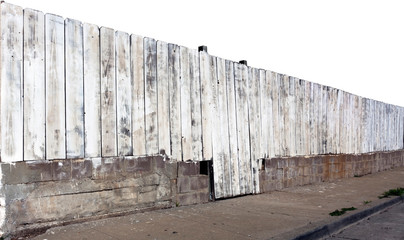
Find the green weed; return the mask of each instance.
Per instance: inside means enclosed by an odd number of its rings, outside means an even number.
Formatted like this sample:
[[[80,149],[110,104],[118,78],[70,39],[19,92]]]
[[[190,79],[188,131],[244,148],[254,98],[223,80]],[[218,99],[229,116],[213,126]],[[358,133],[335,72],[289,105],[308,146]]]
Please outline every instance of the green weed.
[[[389,196],[400,196],[404,194],[404,188],[397,188],[395,189],[390,189],[390,190],[383,193],[382,195],[378,196],[379,199],[391,197]]]
[[[352,208],[343,208],[340,210],[338,210],[338,209],[330,213],[329,214],[329,215],[334,216],[339,216],[344,214],[348,211],[352,211],[358,209],[354,207],[350,207]]]

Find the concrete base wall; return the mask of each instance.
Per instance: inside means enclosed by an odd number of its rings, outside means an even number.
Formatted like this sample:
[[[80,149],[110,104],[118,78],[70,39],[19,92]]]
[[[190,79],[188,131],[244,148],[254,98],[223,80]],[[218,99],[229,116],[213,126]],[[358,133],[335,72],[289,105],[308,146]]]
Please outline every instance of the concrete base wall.
[[[404,150],[370,153],[366,154],[354,155],[347,154],[333,155],[306,156],[302,157],[292,157],[264,159],[260,173],[260,188],[262,192],[268,192],[285,188],[341,179],[342,178],[357,177],[390,169],[396,167],[400,167],[404,166]]]
[[[84,159],[45,161],[19,162],[14,164],[0,163],[1,177],[0,203],[1,231],[6,235],[10,233],[20,235],[37,230],[45,229],[53,226],[109,216],[114,216],[141,211],[173,207],[174,206],[209,202],[209,179],[207,175],[200,175],[200,163],[179,163],[165,160],[160,156],[152,157],[129,157]]]

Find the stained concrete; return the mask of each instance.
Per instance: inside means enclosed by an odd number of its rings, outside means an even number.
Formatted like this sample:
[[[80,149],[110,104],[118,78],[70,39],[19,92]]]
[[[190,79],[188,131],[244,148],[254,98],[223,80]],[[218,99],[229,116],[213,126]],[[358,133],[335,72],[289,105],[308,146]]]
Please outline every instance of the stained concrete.
[[[283,189],[278,191],[257,195],[252,195],[191,206],[182,206],[170,209],[156,211],[100,220],[84,223],[49,229],[46,233],[32,238],[36,240],[42,239],[101,239],[237,239],[291,239],[303,233],[313,229],[333,222],[356,212],[371,208],[391,199],[379,199],[378,196],[391,188],[404,187],[404,167],[391,170],[358,177],[336,180],[332,182]],[[328,214],[334,210],[349,207],[354,207],[358,209],[338,217],[333,217]]]

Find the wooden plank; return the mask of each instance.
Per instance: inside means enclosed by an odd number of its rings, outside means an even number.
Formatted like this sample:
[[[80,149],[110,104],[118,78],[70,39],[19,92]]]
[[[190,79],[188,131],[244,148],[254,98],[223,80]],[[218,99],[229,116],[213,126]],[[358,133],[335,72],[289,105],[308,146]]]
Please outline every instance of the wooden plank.
[[[311,138],[312,140],[310,148],[311,155],[314,155],[319,154],[319,136],[318,131],[319,115],[320,103],[318,98],[319,96],[319,85],[315,83],[311,83],[311,87],[310,106],[310,122],[311,120],[310,132]]]
[[[296,155],[304,155],[304,142],[305,138],[304,137],[305,133],[304,124],[304,114],[303,110],[304,100],[304,88],[305,84],[303,80],[295,78],[295,91],[296,101],[295,99],[296,104],[295,117],[296,121],[295,125],[296,131],[296,138],[295,142],[296,148]]]
[[[182,161],[189,161],[193,159],[192,152],[192,133],[191,110],[191,90],[190,67],[190,57],[188,48],[181,47],[179,48],[180,54],[180,92],[181,100],[180,98],[181,112],[181,134],[182,156]]]
[[[296,105],[295,78],[290,76],[288,78],[289,84],[288,97],[287,102],[288,100],[289,112],[288,110],[289,115],[288,119],[290,124],[286,125],[289,133],[289,137],[287,145],[289,149],[289,155],[291,156],[295,156],[296,154]]]
[[[231,185],[230,183],[231,191],[231,195],[234,196],[240,195],[239,168],[238,154],[237,135],[236,98],[235,87],[234,70],[234,66],[232,62],[226,60],[225,64],[226,64],[226,92],[228,104],[228,116],[229,134],[230,164],[229,168],[231,169],[230,173],[231,177]]]
[[[1,85],[0,83],[1,99],[0,107],[1,113],[0,120],[1,144],[1,162],[7,162],[23,161],[23,98],[22,100],[23,79],[22,72],[23,68],[22,64],[23,58],[23,9],[20,7],[5,3],[1,3],[0,12],[1,10],[1,46],[0,57]]]
[[[252,185],[252,189],[253,193],[260,193],[259,182],[259,175],[258,173],[260,165],[258,163],[260,156],[261,149],[260,151],[261,142],[260,144],[261,128],[261,124],[260,99],[260,84],[259,73],[258,69],[253,68],[249,68],[248,94],[248,103],[249,109],[248,113],[249,117],[250,148],[251,167]]]
[[[263,158],[267,158],[272,155],[274,150],[273,143],[274,142],[269,139],[273,138],[272,106],[271,87],[270,81],[271,77],[271,72],[260,69],[262,70],[259,70],[260,88],[261,124],[261,147],[260,145],[261,151],[259,157]]]
[[[98,26],[84,23],[83,26],[83,52],[84,56],[83,60],[84,62],[84,108],[85,116],[84,114],[85,132],[84,136],[85,140],[85,157],[101,157],[101,106],[100,101],[101,97],[100,64],[100,45],[99,30]]]
[[[234,69],[235,71],[235,80],[236,102],[237,126],[238,151],[240,183],[240,194],[246,194],[251,193],[251,178],[250,155],[250,146],[249,141],[245,141],[249,139],[249,135],[248,102],[248,70],[247,66],[241,64],[235,63]]]
[[[130,65],[130,39],[129,34],[122,32],[117,31],[115,34],[115,58],[116,64],[117,108],[117,150],[119,156],[129,156],[133,155],[132,138],[132,120],[131,116],[132,104],[132,99]]]
[[[326,89],[327,103],[327,109],[326,114],[327,118],[327,129],[326,144],[326,148],[325,152],[326,154],[334,152],[333,147],[334,147],[333,140],[335,136],[334,135],[334,129],[335,131],[334,124],[334,111],[333,102],[334,98],[333,94],[333,90],[331,87],[327,87]]]
[[[84,157],[84,89],[83,82],[84,84],[83,75],[84,77],[83,68],[83,30],[81,22],[70,19],[65,19],[65,67],[66,89],[66,116],[68,116],[66,119],[66,158],[80,158]]]
[[[135,35],[131,35],[131,68],[132,90],[132,127],[133,155],[146,155],[146,147],[145,124],[145,91],[144,68],[144,58],[143,53],[144,49],[143,42],[143,37]]]
[[[116,130],[117,126],[116,119],[116,98],[115,59],[115,33],[113,29],[102,27],[101,26],[100,31],[101,73],[101,106],[102,152],[103,157],[117,156],[117,134]]]
[[[270,85],[271,90],[272,106],[272,110],[273,116],[272,114],[273,136],[273,140],[274,138],[273,145],[274,147],[273,156],[281,156],[281,138],[280,140],[281,132],[280,133],[281,129],[280,130],[281,123],[281,119],[279,110],[280,106],[279,96],[280,92],[280,75],[272,71],[270,80],[271,86]]]
[[[202,153],[202,126],[201,103],[201,87],[200,83],[199,62],[199,55],[197,50],[189,50],[190,56],[190,67],[191,95],[190,101],[191,107],[191,120],[192,128],[191,126],[192,138],[192,155],[194,161],[199,161],[203,160]]]
[[[215,106],[216,108],[216,116],[214,121],[213,144],[213,151],[214,155],[213,159],[214,173],[222,182],[222,186],[218,187],[221,189],[221,194],[218,196],[227,197],[231,196],[231,178],[230,163],[229,132],[227,104],[226,77],[226,69],[225,60],[220,58],[216,58],[217,78],[212,78],[212,84],[215,85],[216,83],[216,97],[217,102]],[[215,196],[217,196],[216,191],[215,187]],[[213,76],[216,74],[212,74]]]
[[[170,140],[170,101],[169,91],[168,70],[168,45],[166,42],[158,41],[157,44],[157,75],[158,107],[158,127],[159,131],[158,134],[159,152],[165,154],[169,157],[171,155]]]
[[[181,137],[181,101],[180,96],[181,92],[180,83],[180,71],[179,73],[180,65],[180,53],[178,45],[168,44],[168,53],[169,65],[168,69],[169,73],[169,85],[170,107],[170,129],[171,149],[172,159],[180,161],[182,160]]]
[[[289,131],[287,127],[289,126],[289,117],[288,96],[289,82],[287,76],[283,75],[284,74],[280,74],[278,75],[279,81],[279,116],[280,148],[280,155],[283,156],[289,156],[289,150],[288,145],[290,136]]]
[[[342,152],[341,149],[341,123],[343,115],[343,111],[342,107],[343,101],[343,95],[341,90],[337,89],[337,99],[336,118],[336,141],[336,149],[335,149],[338,154]]]
[[[303,111],[302,109],[303,115],[303,119],[302,117],[303,124],[302,128],[303,142],[303,154],[306,155],[310,155],[310,144],[312,140],[310,137],[310,98],[311,90],[310,86],[311,86],[310,82],[306,81],[303,80],[304,95],[303,106]]]
[[[212,129],[211,120],[213,117],[211,111],[213,104],[213,94],[210,83],[210,60],[209,55],[205,52],[199,52],[200,62],[200,70],[201,92],[202,119],[202,125],[203,147],[203,158],[206,160],[212,160]]]
[[[327,110],[328,100],[328,87],[326,86],[321,86],[321,123],[319,127],[320,127],[321,133],[321,149],[320,153],[325,154],[327,153],[327,145],[328,131],[327,118],[327,114],[328,108]]]
[[[45,21],[46,63],[46,126],[46,159],[63,159],[66,157],[65,128],[65,79],[64,62],[65,58],[64,53],[64,21],[62,17],[49,14],[45,14]]]
[[[24,96],[24,160],[38,160],[45,159],[45,60],[44,15],[42,12],[30,9],[25,9],[24,14]]]
[[[144,69],[145,91],[145,118],[146,154],[149,155],[158,154],[158,143],[157,104],[157,45],[155,40],[151,38],[144,38]]]

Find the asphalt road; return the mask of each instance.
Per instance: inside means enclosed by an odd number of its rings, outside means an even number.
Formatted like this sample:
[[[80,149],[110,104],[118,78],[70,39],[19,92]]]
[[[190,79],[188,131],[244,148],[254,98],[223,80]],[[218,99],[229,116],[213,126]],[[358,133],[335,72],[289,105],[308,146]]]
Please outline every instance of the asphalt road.
[[[332,236],[324,239],[331,240],[353,240],[372,239],[376,240],[399,239],[404,240],[404,203],[402,202],[372,216],[349,227]]]

